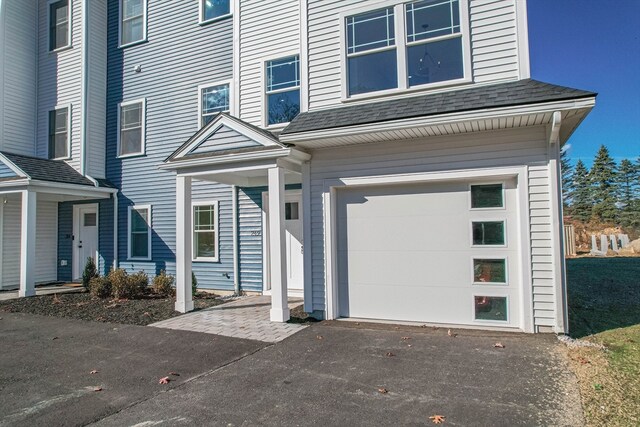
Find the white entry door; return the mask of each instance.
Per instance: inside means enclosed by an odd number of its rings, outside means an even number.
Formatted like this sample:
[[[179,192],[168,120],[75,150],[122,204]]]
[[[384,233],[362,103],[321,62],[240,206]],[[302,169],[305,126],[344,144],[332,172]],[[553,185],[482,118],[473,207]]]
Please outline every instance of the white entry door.
[[[86,205],[78,205],[74,206],[74,228],[73,251],[73,280],[80,280],[87,260],[90,256],[97,265],[98,238],[98,204],[88,204]]]
[[[304,282],[303,275],[303,218],[301,192],[298,190],[290,190],[285,192],[285,237],[287,260],[287,282],[288,294],[291,296],[303,296],[303,288]],[[269,261],[269,257],[268,250],[269,246],[268,221],[268,193],[264,193],[263,198],[263,204],[265,212],[265,217],[264,228],[266,237],[264,247],[265,252],[264,263],[266,290],[270,290],[271,286],[268,282],[270,276],[268,271]]]

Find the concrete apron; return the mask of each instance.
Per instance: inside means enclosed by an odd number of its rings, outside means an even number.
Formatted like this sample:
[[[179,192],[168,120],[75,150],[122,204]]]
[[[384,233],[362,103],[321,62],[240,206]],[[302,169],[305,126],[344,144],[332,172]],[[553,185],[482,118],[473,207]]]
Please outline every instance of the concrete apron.
[[[267,296],[248,296],[219,306],[186,314],[148,325],[154,327],[199,332],[238,338],[249,339],[272,343],[280,341],[304,329],[306,325],[272,322],[270,318],[271,298]],[[302,299],[289,299],[289,308],[291,309],[302,304]]]

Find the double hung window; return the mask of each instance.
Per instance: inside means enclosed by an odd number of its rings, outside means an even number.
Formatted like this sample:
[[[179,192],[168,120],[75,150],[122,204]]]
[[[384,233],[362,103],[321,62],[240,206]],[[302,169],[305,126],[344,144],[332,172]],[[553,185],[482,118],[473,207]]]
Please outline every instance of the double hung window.
[[[205,86],[200,87],[201,109],[201,127],[207,124],[220,112],[226,112],[230,110],[230,85],[227,83],[224,84]]]
[[[68,158],[70,155],[70,130],[69,132],[70,122],[69,107],[65,107],[49,111],[49,130],[48,153],[50,159],[57,159]]]
[[[133,101],[119,104],[119,150],[118,155],[122,157],[125,156],[144,154],[144,137],[145,103],[144,99],[139,101]]]
[[[60,0],[49,4],[49,50],[52,51],[66,47],[71,45],[70,34],[71,27],[70,24],[70,7],[69,0]]]
[[[120,5],[120,45],[122,46],[131,44],[142,41],[146,39],[146,16],[147,0],[121,0]]]
[[[299,114],[300,108],[300,64],[299,55],[268,61],[266,62],[266,91],[267,113],[267,125],[272,125],[290,122],[294,118]]]

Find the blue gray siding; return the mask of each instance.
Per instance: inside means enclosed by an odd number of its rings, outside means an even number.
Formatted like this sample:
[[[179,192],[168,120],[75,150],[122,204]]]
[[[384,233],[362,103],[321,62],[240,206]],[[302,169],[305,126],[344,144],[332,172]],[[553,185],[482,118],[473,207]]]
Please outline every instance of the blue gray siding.
[[[122,49],[118,48],[118,0],[110,0],[108,17],[107,150],[107,178],[119,188],[119,265],[130,271],[143,270],[152,275],[164,268],[170,274],[175,274],[175,173],[157,169],[164,160],[198,130],[198,85],[231,80],[233,51],[232,20],[227,19],[202,26],[198,24],[198,1],[182,2],[180,8],[175,8],[175,2],[149,2],[148,17],[148,42]],[[193,182],[193,200],[217,200],[219,204],[220,230],[220,261],[213,263],[195,263],[193,268],[201,287],[233,290],[231,188],[220,184]],[[119,102],[146,98],[146,155],[123,159],[117,159],[117,106]],[[130,205],[150,204],[152,208],[152,261],[127,261],[127,212]],[[138,64],[142,69],[138,74],[133,70]]]
[[[189,154],[193,154],[208,153],[226,150],[230,150],[255,147],[262,146],[259,143],[251,139],[228,127],[223,125],[211,135],[188,153]]]
[[[0,163],[0,178],[13,178],[17,176],[10,168],[3,163]]]

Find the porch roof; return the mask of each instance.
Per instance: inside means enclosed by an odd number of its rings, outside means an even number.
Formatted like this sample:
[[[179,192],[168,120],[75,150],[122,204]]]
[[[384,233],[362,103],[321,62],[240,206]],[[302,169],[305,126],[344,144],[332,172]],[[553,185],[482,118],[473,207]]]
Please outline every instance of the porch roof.
[[[293,139],[294,134],[330,129],[340,128],[407,119],[505,107],[509,107],[588,98],[594,98],[597,93],[542,82],[531,79],[522,80],[430,94],[414,96],[407,95],[401,98],[302,113],[297,116],[282,132],[282,136],[292,136],[286,140]]]

